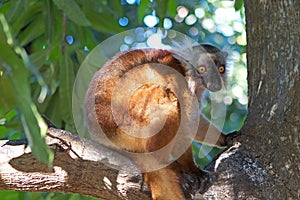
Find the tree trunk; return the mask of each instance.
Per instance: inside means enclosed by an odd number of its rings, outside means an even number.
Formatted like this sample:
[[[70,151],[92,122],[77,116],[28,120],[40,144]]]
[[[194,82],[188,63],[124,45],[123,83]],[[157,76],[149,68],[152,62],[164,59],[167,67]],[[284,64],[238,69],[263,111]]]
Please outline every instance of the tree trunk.
[[[239,148],[234,149],[235,154],[229,154],[224,163],[219,166],[219,178],[216,184],[206,193],[205,197],[215,197],[222,199],[300,199],[300,94],[299,57],[300,47],[300,34],[299,30],[300,14],[300,0],[293,0],[271,1],[267,0],[261,1],[245,0],[247,35],[248,83],[249,95],[249,113],[245,124],[235,141],[240,142]]]
[[[249,91],[250,99],[248,120],[243,130],[244,138],[247,142],[245,146],[253,158],[257,158],[262,161],[261,166],[273,177],[272,182],[256,189],[256,191],[262,190],[262,194],[264,198],[296,199],[300,199],[300,191],[299,187],[300,183],[300,134],[300,78],[299,74],[300,48],[300,35],[299,31],[300,11],[300,1],[296,0],[290,1],[287,0],[274,2],[268,1],[262,4],[249,0],[245,2],[246,8],[248,44],[247,50],[248,56]]]

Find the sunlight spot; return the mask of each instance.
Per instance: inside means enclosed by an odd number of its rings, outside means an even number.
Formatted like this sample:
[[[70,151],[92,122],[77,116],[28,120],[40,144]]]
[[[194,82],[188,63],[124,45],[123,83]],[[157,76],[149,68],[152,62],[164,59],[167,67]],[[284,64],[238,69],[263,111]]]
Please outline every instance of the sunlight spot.
[[[185,7],[183,6],[178,6],[177,9],[178,16],[181,18],[185,18],[188,14],[189,10]]]
[[[240,45],[245,46],[247,44],[246,37],[246,33],[247,32],[243,31],[242,35],[238,36],[237,39],[237,43]]]
[[[194,25],[192,24],[196,23],[197,19],[195,15],[194,14],[190,14],[185,20],[185,23],[188,25]]]
[[[244,25],[240,22],[233,22],[233,29],[238,32],[242,33],[244,30]]]
[[[238,99],[239,103],[243,105],[247,105],[248,103],[248,97],[245,95],[243,95],[239,98]]]
[[[67,43],[70,45],[72,45],[74,41],[74,39],[71,35],[67,35],[65,38]]]
[[[229,105],[231,105],[233,101],[232,97],[230,96],[225,96],[223,100],[224,104]]]
[[[163,27],[166,29],[171,29],[173,25],[171,19],[167,18],[165,18],[163,22]]]
[[[236,39],[233,35],[232,37],[230,37],[227,39],[229,44],[233,44],[232,45],[236,43]]]
[[[104,183],[107,188],[111,190],[112,188],[112,182],[106,177],[104,177],[103,180]]]
[[[205,19],[202,21],[202,25],[203,27],[211,32],[215,32],[216,28],[213,20],[208,18],[209,19]]]
[[[189,30],[189,32],[191,36],[195,36],[198,35],[199,31],[196,27],[191,27]]]
[[[239,85],[235,85],[234,87],[233,85],[232,92],[234,96],[239,98],[243,96],[243,90]]]
[[[127,44],[132,44],[134,40],[133,39],[131,36],[125,36],[124,38],[124,42]]]
[[[126,51],[129,49],[129,46],[125,44],[124,44],[120,46],[120,50],[121,52]]]
[[[236,11],[235,10],[232,6],[231,8],[220,8],[216,9],[214,17],[215,21],[219,24],[229,24],[233,21],[240,21],[240,13]]]
[[[200,8],[196,8],[195,11],[195,13],[196,17],[200,19],[204,17],[205,15],[204,9],[199,7]]]
[[[224,36],[229,37],[234,35],[234,32],[231,26],[223,24],[222,25],[218,25],[217,27],[218,31],[222,33]]]
[[[175,21],[179,23],[183,22],[184,18],[182,18],[177,15],[175,17]]]
[[[129,22],[129,21],[127,17],[123,17],[119,19],[119,24],[122,26],[127,26]]]
[[[140,28],[136,28],[135,31],[136,37],[136,41],[141,42],[145,40],[145,35],[144,37],[145,30],[143,28],[139,27]]]
[[[135,0],[126,0],[127,3],[132,5],[133,4],[137,1]]]
[[[149,27],[153,27],[158,24],[159,20],[156,16],[152,15],[148,15],[144,17],[144,21],[145,25]]]
[[[83,50],[87,52],[88,50],[89,52],[89,48],[86,46],[85,45]]]

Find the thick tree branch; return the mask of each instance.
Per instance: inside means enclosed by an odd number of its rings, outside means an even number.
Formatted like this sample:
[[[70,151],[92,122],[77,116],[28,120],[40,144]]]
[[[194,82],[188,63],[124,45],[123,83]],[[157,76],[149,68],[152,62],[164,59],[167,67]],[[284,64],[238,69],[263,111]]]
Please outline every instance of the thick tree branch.
[[[17,142],[4,140],[0,141],[0,190],[40,191],[55,192],[76,193],[85,194],[104,199],[151,199],[149,190],[143,182],[141,174],[135,164],[128,158],[116,151],[94,143],[69,132],[59,129],[48,123],[49,127],[46,139],[47,144],[52,148],[55,153],[53,165],[49,167],[37,162],[31,153],[30,148],[25,145],[25,140]],[[183,188],[192,195],[193,199],[209,199],[227,191],[228,197],[234,197],[236,192],[226,189],[226,186],[230,187],[231,183],[221,185],[233,176],[233,172],[238,171],[242,164],[234,166],[227,166],[226,174],[229,176],[225,177],[216,170],[213,162],[209,167],[210,173],[209,182],[215,184],[203,195],[197,193],[204,183],[199,182],[196,174],[186,174],[185,181],[183,181]],[[225,165],[235,154],[238,147],[232,147],[221,156],[216,162],[221,167],[220,162],[225,161]],[[121,166],[128,171],[117,170]],[[238,159],[234,159],[237,164]]]
[[[141,174],[133,162],[119,152],[112,150],[71,133],[60,129],[55,128],[48,123],[49,127],[46,139],[48,145],[54,150],[55,154],[53,165],[49,167],[37,162],[33,155],[30,152],[30,148],[23,144],[26,141],[14,142],[4,140],[0,141],[0,190],[40,191],[55,192],[76,193],[85,194],[104,199],[151,199],[149,190],[143,182]],[[230,148],[220,156],[216,163],[216,167],[213,162],[209,168],[210,172],[210,181],[214,183],[204,195],[196,194],[194,199],[209,199],[222,196],[233,197],[237,195],[236,190],[232,188],[232,183],[229,181],[238,174],[243,166],[242,157],[235,154],[241,147],[238,145]],[[185,187],[191,194],[195,194],[201,186],[197,181],[197,175],[193,174],[186,175]],[[132,172],[121,171],[117,170],[116,166],[123,166],[124,169],[128,169]],[[225,169],[219,171],[220,166],[223,169],[225,165]]]
[[[50,127],[48,130],[47,143],[55,152],[55,158],[52,167],[48,167],[42,164],[38,163],[30,152],[30,148],[23,145],[14,145],[6,144],[7,140],[0,141],[0,190],[44,191],[59,192],[68,192],[85,194],[106,199],[150,199],[150,194],[146,187],[143,186],[142,177],[138,170],[131,160],[117,152],[95,144],[88,140],[79,137],[66,131]],[[124,169],[130,169],[131,173],[117,170],[114,166],[124,166]]]

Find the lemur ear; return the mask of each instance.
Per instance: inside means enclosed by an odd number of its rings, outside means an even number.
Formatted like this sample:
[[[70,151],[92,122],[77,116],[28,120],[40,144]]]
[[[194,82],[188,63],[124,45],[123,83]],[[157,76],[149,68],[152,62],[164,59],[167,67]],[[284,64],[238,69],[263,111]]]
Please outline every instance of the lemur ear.
[[[225,51],[222,51],[220,52],[222,56],[226,59],[228,57],[229,53]]]

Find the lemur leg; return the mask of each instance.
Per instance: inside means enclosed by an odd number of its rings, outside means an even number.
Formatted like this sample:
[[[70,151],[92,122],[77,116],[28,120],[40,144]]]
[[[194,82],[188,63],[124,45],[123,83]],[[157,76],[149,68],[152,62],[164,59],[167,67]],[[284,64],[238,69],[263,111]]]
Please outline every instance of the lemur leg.
[[[187,199],[184,196],[181,186],[181,182],[182,176],[181,178],[180,168],[177,163],[173,163],[168,166],[164,168],[154,171],[145,173],[144,176],[146,182],[150,189],[152,194],[152,198],[155,200],[183,200]]]

